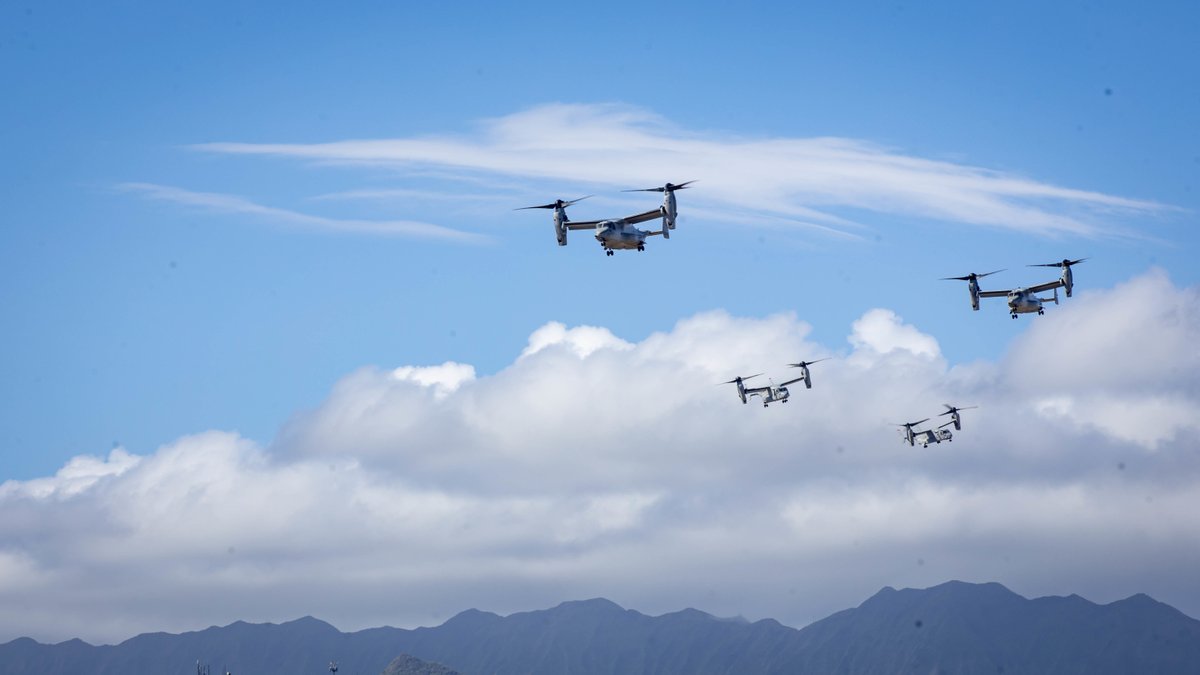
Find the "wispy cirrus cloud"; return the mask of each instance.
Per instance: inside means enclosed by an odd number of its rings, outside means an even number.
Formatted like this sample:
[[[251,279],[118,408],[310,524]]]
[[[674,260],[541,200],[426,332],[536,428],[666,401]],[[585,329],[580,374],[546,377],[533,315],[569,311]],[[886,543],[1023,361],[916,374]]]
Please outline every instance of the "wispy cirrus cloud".
[[[746,214],[761,221],[764,216],[788,218],[798,224],[842,231],[855,228],[846,211],[867,211],[1027,232],[1097,236],[1122,233],[1119,218],[1173,210],[1156,202],[1069,188],[964,163],[915,157],[865,140],[831,137],[791,138],[746,138],[730,134],[684,130],[643,109],[622,105],[549,104],[483,122],[475,135],[349,140],[310,144],[221,142],[194,145],[194,149],[221,154],[289,157],[326,163],[396,167],[411,171],[480,172],[502,177],[562,181],[564,177],[581,184],[622,188],[658,186],[667,181],[702,180],[704,189],[689,195],[699,209]]]
[[[182,188],[148,183],[131,182],[118,185],[118,189],[139,194],[147,198],[215,211],[256,216],[266,221],[316,230],[435,239],[464,243],[482,243],[491,240],[486,236],[419,221],[403,220],[372,220],[331,218],[263,205],[236,195],[186,190]]]

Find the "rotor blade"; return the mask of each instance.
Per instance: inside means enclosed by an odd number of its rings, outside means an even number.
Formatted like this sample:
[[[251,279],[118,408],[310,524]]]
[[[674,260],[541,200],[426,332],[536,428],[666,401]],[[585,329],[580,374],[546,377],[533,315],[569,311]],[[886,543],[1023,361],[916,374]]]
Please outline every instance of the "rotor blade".
[[[720,384],[736,383],[739,379],[743,381],[762,375],[763,373],[756,374],[744,377],[735,378],[729,381],[721,383]]]
[[[641,189],[622,190],[622,192],[635,192],[639,191],[656,192],[672,192],[681,189],[685,189],[690,184],[696,182],[694,179],[680,184],[667,183],[666,185],[660,187]]]
[[[828,359],[831,357],[827,357],[811,361],[802,361],[799,363],[787,364],[791,367],[803,367],[817,363]]]
[[[939,280],[969,280],[973,277],[978,278],[986,277],[999,272],[1006,271],[1006,269],[1001,269],[990,272],[981,274],[969,274],[965,276],[942,278]]]
[[[1055,267],[1060,268],[1073,266],[1089,259],[1090,258],[1082,258],[1073,261],[1066,259],[1060,262],[1045,264],[1038,264],[1028,265],[1028,266],[1051,267]]]
[[[943,404],[947,411],[939,414],[939,416],[943,416],[948,414],[952,414],[955,412],[964,410],[975,409],[979,406],[973,406],[959,407],[953,406],[949,404]]]
[[[513,210],[542,209],[552,209],[560,206],[564,208],[571,205],[588,198],[594,195],[590,195],[569,201],[557,200],[549,204],[526,207],[521,207]]]

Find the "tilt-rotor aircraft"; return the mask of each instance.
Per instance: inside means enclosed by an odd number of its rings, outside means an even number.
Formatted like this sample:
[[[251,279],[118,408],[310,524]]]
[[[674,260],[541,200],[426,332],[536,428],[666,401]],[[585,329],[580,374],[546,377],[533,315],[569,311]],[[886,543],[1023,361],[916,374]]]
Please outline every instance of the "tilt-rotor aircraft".
[[[950,431],[944,428],[954,423],[948,422],[934,429],[926,430],[918,430],[913,428],[929,420],[928,418],[915,422],[911,422],[895,425],[902,428],[903,440],[912,446],[919,442],[925,448],[931,443],[940,443],[944,441],[952,441],[952,435]]]
[[[772,382],[762,387],[744,387],[744,381],[763,374],[761,373],[744,377],[739,377],[720,384],[736,384],[739,397],[744,405],[750,397],[758,396],[762,401],[764,407],[768,407],[771,402],[787,402],[790,396],[787,385],[803,381],[808,389],[812,389],[811,378],[808,366],[812,364],[827,359],[819,359],[811,362],[802,361],[796,364],[789,364],[790,367],[798,367],[802,369],[802,376],[777,385]]]
[[[549,204],[521,208],[516,210],[535,209],[552,209],[556,239],[560,246],[567,246],[567,231],[593,229],[594,236],[609,257],[616,250],[631,250],[644,251],[646,238],[660,234],[665,239],[670,239],[670,230],[674,229],[678,212],[674,191],[685,188],[692,180],[678,185],[669,183],[661,187],[627,191],[651,191],[664,193],[663,205],[656,209],[621,218],[585,221],[570,221],[565,208],[588,197],[567,201],[559,199]],[[660,218],[663,226],[657,231],[642,230],[634,225]]]
[[[1057,291],[1059,287],[1064,288],[1067,298],[1071,297],[1073,286],[1073,276],[1070,268],[1088,258],[1073,260],[1066,259],[1055,263],[1028,265],[1032,267],[1059,267],[1062,271],[1060,278],[1054,281],[1036,285],[1005,290],[985,291],[980,289],[978,279],[1005,270],[998,270],[982,274],[971,273],[965,276],[945,278],[942,280],[962,280],[968,282],[972,309],[978,311],[980,298],[1006,297],[1011,318],[1016,319],[1018,314],[1031,313],[1044,314],[1043,303],[1050,302],[1059,303]],[[1053,290],[1054,296],[1046,298],[1038,297],[1037,293]]]
[[[962,425],[960,411],[977,408],[977,406],[958,407],[948,404],[943,404],[947,410],[937,416],[951,415],[951,420],[933,429],[925,430],[914,429],[919,425],[929,421],[929,417],[916,422],[911,422],[895,425],[902,429],[902,441],[907,443],[911,446],[921,443],[922,447],[926,447],[931,443],[938,444],[944,441],[952,441],[953,435],[947,427],[953,425],[955,429],[961,431]]]

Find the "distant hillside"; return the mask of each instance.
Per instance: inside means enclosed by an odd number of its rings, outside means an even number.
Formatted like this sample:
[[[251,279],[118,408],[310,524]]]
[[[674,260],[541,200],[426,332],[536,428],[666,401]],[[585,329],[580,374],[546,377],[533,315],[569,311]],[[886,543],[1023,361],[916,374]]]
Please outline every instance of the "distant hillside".
[[[1097,674],[1200,673],[1200,622],[1142,594],[1107,605],[1097,605],[1077,596],[1024,599],[1000,585],[952,582],[924,590],[885,588],[855,609],[845,610],[797,631],[769,619],[752,623],[721,620],[692,609],[652,618],[601,599],[564,603],[552,609],[501,616],[468,609],[439,627],[410,630],[379,628],[344,634],[311,616],[280,625],[239,623],[179,635],[145,634],[114,646],[92,646],[76,640],[52,646],[22,638],[0,646],[0,675],[193,675],[197,658],[240,674],[267,675],[321,674],[330,660],[338,660],[342,674],[379,673],[390,667],[428,669],[388,672],[478,675],[631,675],[849,673],[1012,673]]]
[[[383,671],[381,675],[460,675],[460,674],[441,665],[420,660],[409,655],[402,655],[395,658]]]

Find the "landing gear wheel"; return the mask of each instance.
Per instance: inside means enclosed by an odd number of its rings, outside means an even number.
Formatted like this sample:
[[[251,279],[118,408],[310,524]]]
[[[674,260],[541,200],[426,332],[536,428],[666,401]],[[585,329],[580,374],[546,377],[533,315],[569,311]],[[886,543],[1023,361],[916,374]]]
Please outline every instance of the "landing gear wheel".
[[[639,245],[637,248],[637,249],[639,252],[643,252],[645,249],[643,245]]]
[[[612,250],[605,250],[606,256],[613,256],[614,254]]]

